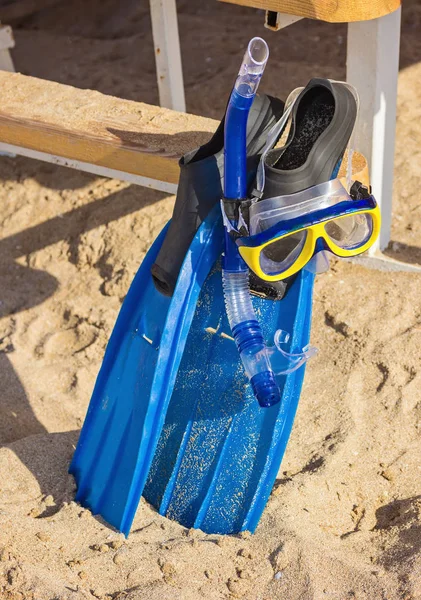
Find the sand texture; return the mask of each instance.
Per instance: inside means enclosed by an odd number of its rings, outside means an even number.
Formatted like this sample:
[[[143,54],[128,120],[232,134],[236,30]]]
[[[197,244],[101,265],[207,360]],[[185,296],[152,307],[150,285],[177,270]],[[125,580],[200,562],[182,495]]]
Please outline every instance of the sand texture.
[[[160,516],[142,500],[128,540],[73,502],[75,486],[67,471],[109,335],[132,278],[152,242],[170,216],[174,199],[162,193],[27,159],[0,156],[0,600],[218,600],[238,598],[252,600],[421,600],[421,273],[372,271],[359,264],[333,261],[331,271],[316,278],[312,340],[320,354],[309,364],[293,433],[272,495],[255,535],[215,536],[184,528]],[[158,103],[147,1],[129,0],[70,0],[49,5],[43,12],[13,22],[17,45],[12,54],[19,72],[146,103]],[[261,90],[285,98],[294,87],[305,84],[311,76],[345,77],[346,27],[303,21],[278,34],[264,30],[262,12],[207,0],[178,2],[188,110],[194,114],[220,119],[246,41],[255,34],[263,34],[271,46],[271,58]],[[392,243],[387,251],[392,257],[421,265],[420,229],[421,225],[421,1],[407,0],[403,8]]]

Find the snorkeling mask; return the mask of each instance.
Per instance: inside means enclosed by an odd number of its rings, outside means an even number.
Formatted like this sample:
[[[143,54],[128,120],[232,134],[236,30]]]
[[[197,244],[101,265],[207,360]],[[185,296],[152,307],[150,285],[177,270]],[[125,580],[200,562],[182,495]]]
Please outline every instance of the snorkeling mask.
[[[306,266],[317,253],[326,250],[339,257],[351,257],[361,254],[371,247],[379,235],[381,219],[379,208],[374,198],[362,184],[355,182],[349,195],[339,179],[335,179],[294,194],[266,199],[249,205],[249,235],[237,237],[236,241],[240,254],[249,267],[262,279],[268,281],[278,281],[293,275]]]

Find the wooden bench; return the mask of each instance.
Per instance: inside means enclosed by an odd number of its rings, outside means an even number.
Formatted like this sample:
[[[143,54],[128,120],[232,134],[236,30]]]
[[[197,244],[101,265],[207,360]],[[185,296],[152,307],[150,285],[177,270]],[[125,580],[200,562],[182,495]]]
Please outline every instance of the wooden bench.
[[[96,91],[78,89],[71,86],[18,74],[0,71],[0,87],[2,91],[2,100],[0,110],[0,150],[108,177],[116,178],[140,185],[173,193],[177,190],[179,171],[178,161],[184,153],[208,141],[210,136],[216,129],[218,122],[212,119],[177,112],[169,109],[108,96]],[[353,159],[353,169],[361,181],[368,182],[367,160],[360,154],[356,152]],[[345,176],[344,165],[339,176]]]
[[[178,160],[183,153],[206,142],[217,125],[217,121],[159,107],[112,97],[90,90],[83,90],[61,84],[14,73],[0,71],[1,102],[0,107],[0,151],[22,155],[86,171],[103,176],[116,178],[171,193],[176,191],[179,173]]]

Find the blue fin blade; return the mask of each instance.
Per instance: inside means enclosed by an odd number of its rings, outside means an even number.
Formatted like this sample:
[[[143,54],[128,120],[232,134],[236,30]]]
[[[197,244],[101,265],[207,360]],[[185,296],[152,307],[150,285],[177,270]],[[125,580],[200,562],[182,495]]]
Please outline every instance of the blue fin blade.
[[[245,529],[254,530],[262,513],[276,477],[290,433],[302,385],[304,368],[283,378],[281,404],[270,408],[260,408],[256,402],[243,371],[235,344],[222,334],[229,332],[223,301],[220,269],[216,267],[209,277],[202,291],[155,456],[145,488],[144,495],[160,512],[188,527],[198,527],[211,533],[231,533]],[[254,303],[268,338],[279,327],[292,333],[292,347],[297,349],[307,344],[310,328],[313,275],[303,271],[296,279],[286,297],[280,302],[255,298]],[[214,325],[200,328],[199,322]]]
[[[210,270],[221,252],[223,231],[217,206],[200,228],[190,248],[173,298],[165,297],[155,289],[150,272],[165,235],[166,229],[159,236],[143,261],[124,302],[108,345],[70,470],[74,474],[78,487],[77,499],[118,529],[128,534],[140,499],[161,430],[201,288]]]

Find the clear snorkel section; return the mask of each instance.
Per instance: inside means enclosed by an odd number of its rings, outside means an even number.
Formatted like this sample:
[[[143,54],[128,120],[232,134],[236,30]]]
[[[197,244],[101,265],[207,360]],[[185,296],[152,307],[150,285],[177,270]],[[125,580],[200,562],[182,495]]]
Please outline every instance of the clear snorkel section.
[[[256,37],[250,40],[246,51],[233,89],[240,95],[245,98],[254,98],[257,92],[258,87],[269,57],[269,49],[267,43],[262,38]]]
[[[229,232],[238,228],[241,218],[241,201],[246,200],[247,190],[246,149],[246,132],[248,115],[269,55],[269,48],[262,38],[253,38],[248,45],[228,106],[225,124],[225,174],[224,181],[225,207],[222,203],[225,231],[225,248],[222,273],[225,302],[229,323],[247,375],[259,404],[265,407],[272,406],[280,401],[281,395],[275,376],[291,372],[298,368],[315,353],[313,349],[304,349],[302,353],[291,354],[282,349],[288,340],[288,334],[282,331],[275,332],[275,346],[267,348],[253,306],[249,286],[249,270]],[[228,217],[225,210],[227,206],[233,209]],[[238,217],[233,216],[239,206]]]

